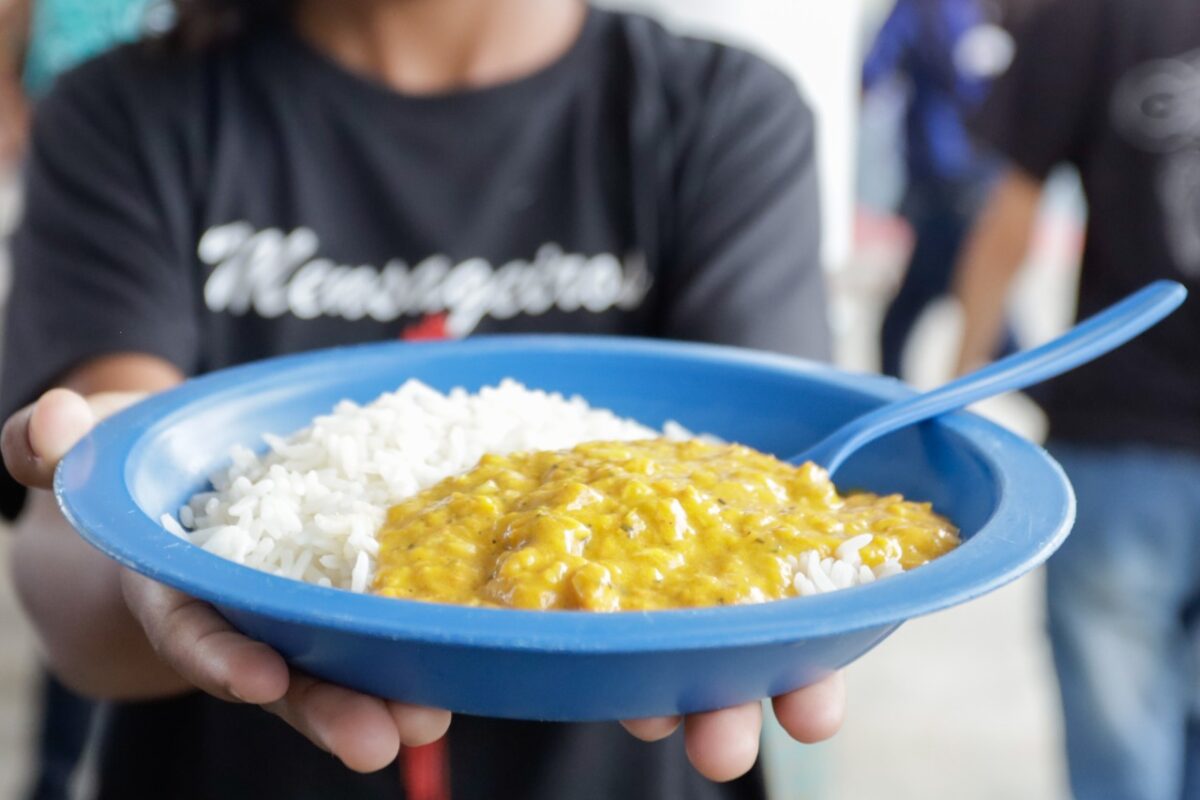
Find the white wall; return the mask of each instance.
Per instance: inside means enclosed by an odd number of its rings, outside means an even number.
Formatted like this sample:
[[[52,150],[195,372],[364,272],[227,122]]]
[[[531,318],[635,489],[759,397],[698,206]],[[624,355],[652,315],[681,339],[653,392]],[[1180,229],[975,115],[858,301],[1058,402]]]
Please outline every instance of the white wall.
[[[605,5],[633,9],[656,15],[675,30],[703,35],[742,46],[762,54],[794,76],[818,115],[818,141],[825,221],[825,264],[833,270],[845,265],[850,255],[854,204],[854,170],[858,93],[861,0],[600,0]]]

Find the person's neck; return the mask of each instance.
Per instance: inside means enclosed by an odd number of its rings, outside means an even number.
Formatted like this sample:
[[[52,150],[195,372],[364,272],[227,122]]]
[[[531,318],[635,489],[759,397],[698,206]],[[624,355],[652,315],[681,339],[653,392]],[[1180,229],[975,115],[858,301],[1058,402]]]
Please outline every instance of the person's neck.
[[[300,0],[294,22],[299,35],[347,69],[372,78],[406,94],[433,94],[499,84],[530,74],[553,62],[568,50],[578,37],[587,10],[582,0]]]

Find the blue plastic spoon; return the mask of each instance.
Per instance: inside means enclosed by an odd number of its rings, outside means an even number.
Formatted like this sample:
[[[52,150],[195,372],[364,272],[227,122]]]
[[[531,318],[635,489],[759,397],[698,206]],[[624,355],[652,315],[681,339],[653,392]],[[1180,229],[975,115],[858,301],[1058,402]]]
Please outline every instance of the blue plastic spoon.
[[[854,419],[789,461],[796,465],[811,461],[834,473],[849,456],[868,443],[899,429],[999,394],[1024,388],[1064,373],[1107,353],[1141,334],[1177,309],[1187,297],[1187,290],[1179,283],[1163,280],[1153,283],[1077,325],[1064,334],[1038,347],[1009,356],[946,384],[932,391],[886,405]]]

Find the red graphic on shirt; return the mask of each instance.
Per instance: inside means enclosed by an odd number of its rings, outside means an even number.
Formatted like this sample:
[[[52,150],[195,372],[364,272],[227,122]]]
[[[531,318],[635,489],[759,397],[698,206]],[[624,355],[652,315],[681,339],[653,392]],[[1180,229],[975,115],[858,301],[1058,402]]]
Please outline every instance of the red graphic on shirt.
[[[399,337],[406,341],[417,341],[440,340],[452,338],[446,327],[447,312],[432,314],[428,314],[419,321],[403,329]]]
[[[400,761],[402,778],[406,796],[411,800],[450,800],[451,794],[449,774],[447,736],[427,745],[416,747],[402,747]]]

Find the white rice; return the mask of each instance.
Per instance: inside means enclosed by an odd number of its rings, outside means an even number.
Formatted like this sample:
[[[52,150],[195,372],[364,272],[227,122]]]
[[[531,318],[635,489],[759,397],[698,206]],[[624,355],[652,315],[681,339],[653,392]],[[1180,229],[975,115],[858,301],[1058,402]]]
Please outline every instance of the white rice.
[[[264,435],[268,450],[260,455],[243,446],[232,449],[230,466],[212,477],[213,490],[195,495],[176,517],[162,515],[165,529],[215,554],[269,573],[363,593],[372,583],[378,546],[376,536],[388,508],[449,476],[470,471],[484,453],[505,454],[518,451],[567,449],[585,441],[691,437],[683,427],[669,422],[660,432],[602,409],[592,408],[581,398],[528,389],[511,379],[473,394],[458,388],[444,395],[414,379],[363,407],[346,400],[308,426],[286,438]],[[844,543],[833,558],[822,559],[814,552],[791,558],[796,591],[804,596],[865,583],[902,570],[894,561],[873,570],[863,565],[858,552],[872,537],[862,535]]]

